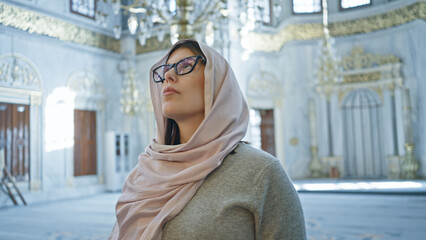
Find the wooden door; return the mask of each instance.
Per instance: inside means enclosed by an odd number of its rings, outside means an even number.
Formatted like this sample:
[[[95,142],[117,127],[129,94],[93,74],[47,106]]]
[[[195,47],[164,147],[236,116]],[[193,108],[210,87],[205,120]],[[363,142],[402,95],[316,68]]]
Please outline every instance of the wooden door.
[[[5,164],[7,169],[16,180],[17,181],[29,181],[29,165],[30,161],[29,150],[30,145],[29,144],[30,139],[29,132],[29,105],[16,104],[0,103],[0,148],[5,148]]]
[[[74,176],[92,175],[96,174],[97,162],[96,147],[96,112],[94,111],[74,110]]]
[[[4,103],[0,103],[0,149],[4,149],[5,150],[4,155],[5,153],[5,164],[8,170],[11,172],[11,166],[12,166],[11,162],[12,134],[12,117],[11,104]]]
[[[275,156],[276,156],[275,146],[274,121],[274,114],[273,110],[259,110],[261,118],[260,128],[261,130],[261,146],[262,150],[263,150]]]

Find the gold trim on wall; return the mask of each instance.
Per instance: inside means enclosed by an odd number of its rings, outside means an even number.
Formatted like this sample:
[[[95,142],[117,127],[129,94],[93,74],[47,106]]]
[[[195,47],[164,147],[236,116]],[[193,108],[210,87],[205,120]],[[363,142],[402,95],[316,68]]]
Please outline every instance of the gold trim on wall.
[[[345,71],[359,69],[370,68],[374,66],[378,66],[397,63],[401,63],[401,59],[391,54],[389,55],[382,55],[369,53],[365,53],[363,47],[359,46],[354,46],[351,51],[349,55],[345,56],[340,63]]]
[[[0,3],[0,24],[6,26],[12,27],[21,30],[51,37],[64,41],[81,44],[103,49],[110,51],[120,53],[120,41],[108,36],[78,26],[53,17],[48,16],[11,5]]]
[[[344,36],[367,33],[385,29],[408,23],[418,19],[426,20],[426,2],[422,1],[405,7],[393,10],[388,12],[367,17],[353,20],[335,22],[329,24],[330,34],[332,36]],[[250,32],[247,38],[248,48],[257,51],[271,52],[278,51],[282,48],[284,44],[290,41],[299,40],[317,39],[323,37],[322,23],[312,23],[308,24],[295,24],[282,28],[278,34],[270,34]]]
[[[364,82],[377,81],[381,79],[382,78],[380,70],[375,72],[367,73],[363,73],[351,75],[343,76],[343,83],[351,83]]]

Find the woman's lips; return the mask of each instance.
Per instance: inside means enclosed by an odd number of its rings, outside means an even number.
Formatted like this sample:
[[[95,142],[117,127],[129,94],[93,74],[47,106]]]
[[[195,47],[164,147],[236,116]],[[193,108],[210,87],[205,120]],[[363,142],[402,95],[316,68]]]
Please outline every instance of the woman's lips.
[[[168,86],[169,87],[164,88],[162,92],[163,93],[163,97],[164,96],[170,95],[175,93],[179,93],[177,90],[172,87]]]

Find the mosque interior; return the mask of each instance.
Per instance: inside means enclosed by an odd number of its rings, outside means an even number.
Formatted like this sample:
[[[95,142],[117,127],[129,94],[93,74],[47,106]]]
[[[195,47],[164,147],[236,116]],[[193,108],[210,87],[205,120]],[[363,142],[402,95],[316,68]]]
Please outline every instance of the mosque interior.
[[[426,179],[426,22],[426,0],[216,0],[208,1],[186,0],[1,0],[0,5],[0,169],[6,169],[21,191],[33,202],[87,195],[107,191],[119,191],[126,176],[137,163],[138,156],[156,135],[155,122],[149,89],[150,69],[178,39],[193,38],[214,48],[225,57],[232,67],[250,109],[250,123],[245,140],[277,157],[290,178],[301,180],[330,179],[395,179]],[[4,190],[0,195],[0,207],[12,204]]]

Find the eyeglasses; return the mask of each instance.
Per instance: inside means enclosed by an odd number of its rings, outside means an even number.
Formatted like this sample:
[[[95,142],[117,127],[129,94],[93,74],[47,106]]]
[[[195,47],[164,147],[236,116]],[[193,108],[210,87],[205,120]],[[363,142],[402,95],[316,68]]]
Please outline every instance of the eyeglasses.
[[[204,57],[197,55],[199,56],[193,56],[187,57],[178,61],[177,63],[171,64],[165,64],[155,68],[153,71],[153,81],[157,83],[162,83],[165,79],[165,75],[170,69],[174,68],[177,75],[183,75],[191,73],[197,64],[198,60],[200,60],[200,59],[205,63],[206,61]]]

